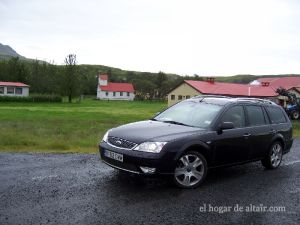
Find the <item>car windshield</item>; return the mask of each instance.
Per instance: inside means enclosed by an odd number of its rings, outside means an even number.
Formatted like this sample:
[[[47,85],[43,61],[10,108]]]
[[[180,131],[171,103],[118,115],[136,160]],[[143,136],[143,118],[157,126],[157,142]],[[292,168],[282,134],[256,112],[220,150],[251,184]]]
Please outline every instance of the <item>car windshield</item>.
[[[209,104],[210,103],[191,101],[185,101],[187,102],[182,102],[175,105],[169,108],[165,111],[155,117],[154,120],[168,123],[172,123],[182,125],[204,128],[209,127],[215,117],[222,107],[221,105]]]

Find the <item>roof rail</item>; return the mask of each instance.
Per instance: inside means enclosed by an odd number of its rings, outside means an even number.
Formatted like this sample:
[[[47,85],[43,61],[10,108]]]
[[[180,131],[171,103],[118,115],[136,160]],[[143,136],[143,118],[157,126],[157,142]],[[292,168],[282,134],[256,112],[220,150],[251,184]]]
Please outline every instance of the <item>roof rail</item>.
[[[273,102],[273,101],[265,99],[253,98],[237,98],[238,101],[246,101],[257,102],[269,104],[277,104]]]
[[[193,99],[200,99],[212,97],[213,98],[218,98],[229,99],[239,101],[245,101],[259,103],[269,104],[273,105],[277,105],[276,103],[270,100],[266,99],[255,98],[243,97],[233,97],[218,95],[200,95],[190,98]]]
[[[216,95],[199,95],[197,96],[192,97],[195,98],[204,98],[209,97],[224,98],[232,98],[228,96]]]

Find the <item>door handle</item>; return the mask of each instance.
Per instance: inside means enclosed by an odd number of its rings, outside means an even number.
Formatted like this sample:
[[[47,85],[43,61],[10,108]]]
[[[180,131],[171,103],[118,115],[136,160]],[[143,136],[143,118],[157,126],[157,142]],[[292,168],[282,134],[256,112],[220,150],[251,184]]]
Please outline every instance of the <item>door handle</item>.
[[[277,131],[273,129],[269,132],[271,134],[275,134]]]
[[[252,135],[248,133],[247,133],[242,136],[244,137],[248,137]]]

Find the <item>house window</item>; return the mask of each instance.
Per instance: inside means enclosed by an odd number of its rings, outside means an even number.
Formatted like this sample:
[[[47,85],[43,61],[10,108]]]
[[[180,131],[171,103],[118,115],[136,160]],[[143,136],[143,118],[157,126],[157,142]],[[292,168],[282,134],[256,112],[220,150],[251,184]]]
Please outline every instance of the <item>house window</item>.
[[[171,100],[175,100],[175,95],[171,95]]]
[[[14,87],[7,87],[7,94],[14,94]]]
[[[187,94],[186,99],[189,99],[190,97],[190,95],[188,95]]]
[[[108,96],[108,92],[106,92],[106,96]]]
[[[178,95],[178,100],[182,100],[182,95]]]
[[[128,98],[130,95],[130,93],[128,91],[127,94]]]
[[[120,92],[120,96],[123,96],[123,92]]]
[[[116,96],[116,92],[113,92],[113,96],[115,97]]]
[[[0,94],[4,94],[4,87],[0,87]]]
[[[15,90],[15,94],[22,95],[22,90],[24,89],[20,88],[16,88]]]

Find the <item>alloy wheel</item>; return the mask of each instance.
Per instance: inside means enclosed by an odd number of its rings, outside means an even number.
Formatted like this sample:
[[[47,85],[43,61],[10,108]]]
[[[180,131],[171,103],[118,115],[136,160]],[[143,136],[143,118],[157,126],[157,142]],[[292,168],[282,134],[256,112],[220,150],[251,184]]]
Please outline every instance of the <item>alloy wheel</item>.
[[[281,162],[282,158],[282,148],[280,144],[276,143],[277,144],[273,145],[271,152],[271,156],[270,157],[271,163],[273,167],[278,167]]]
[[[204,170],[206,169],[204,163],[205,163],[202,158],[195,154],[190,153],[182,156],[178,161],[177,168],[176,166],[174,177],[175,175],[175,180],[181,185],[184,187],[191,187],[196,185],[201,182],[204,177],[206,171]]]

